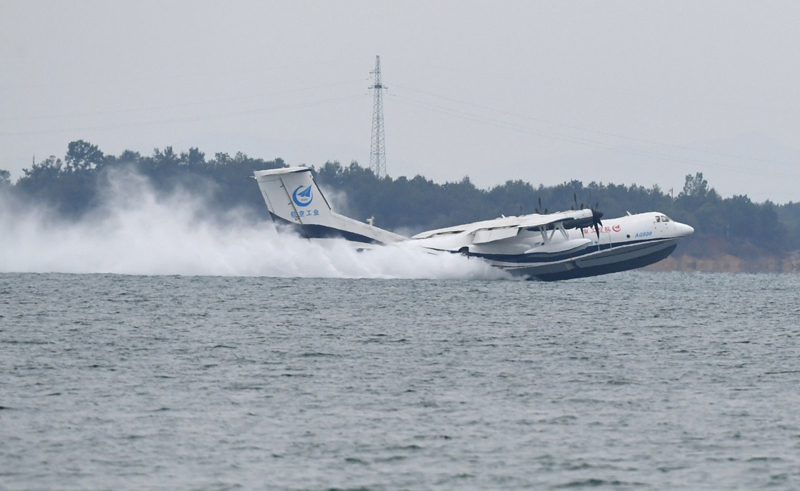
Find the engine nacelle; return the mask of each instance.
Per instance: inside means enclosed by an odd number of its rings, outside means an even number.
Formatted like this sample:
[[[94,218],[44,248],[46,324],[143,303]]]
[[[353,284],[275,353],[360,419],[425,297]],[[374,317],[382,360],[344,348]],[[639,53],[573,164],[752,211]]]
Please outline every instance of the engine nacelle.
[[[573,252],[579,251],[587,247],[593,243],[592,239],[584,238],[577,239],[556,241],[550,241],[546,243],[529,249],[525,251],[525,254],[540,253],[550,253]]]

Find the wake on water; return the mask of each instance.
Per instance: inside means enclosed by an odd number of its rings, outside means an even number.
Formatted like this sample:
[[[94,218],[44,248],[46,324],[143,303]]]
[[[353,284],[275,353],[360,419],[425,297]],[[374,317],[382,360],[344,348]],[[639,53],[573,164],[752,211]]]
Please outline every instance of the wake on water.
[[[7,194],[0,194],[0,272],[113,273],[117,274],[365,278],[484,279],[504,279],[510,276],[483,262],[456,255],[433,255],[415,247],[402,245],[378,247],[362,252],[345,240],[310,241],[288,233],[279,233],[271,222],[257,220],[240,210],[220,214],[211,210],[204,198],[178,190],[166,196],[159,195],[147,179],[129,171],[116,171],[110,177],[98,208],[77,221],[61,220],[53,211],[41,207],[19,206]]]

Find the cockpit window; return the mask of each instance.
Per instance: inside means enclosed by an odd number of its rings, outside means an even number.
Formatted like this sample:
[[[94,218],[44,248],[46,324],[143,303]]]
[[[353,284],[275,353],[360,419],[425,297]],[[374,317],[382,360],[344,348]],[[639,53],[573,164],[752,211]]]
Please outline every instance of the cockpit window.
[[[661,217],[663,222],[669,222],[670,220],[670,218],[665,215],[661,215],[663,216]]]
[[[661,216],[657,216],[656,218],[656,222],[659,223],[661,220]]]

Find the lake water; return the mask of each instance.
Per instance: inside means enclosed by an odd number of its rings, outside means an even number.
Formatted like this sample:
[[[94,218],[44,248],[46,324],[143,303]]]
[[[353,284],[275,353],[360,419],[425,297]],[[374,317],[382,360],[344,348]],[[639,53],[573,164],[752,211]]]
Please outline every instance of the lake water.
[[[99,275],[95,274],[0,274],[0,490],[235,489],[297,490],[494,489],[799,489],[800,477],[800,276],[628,272],[609,276],[554,283],[512,281]]]

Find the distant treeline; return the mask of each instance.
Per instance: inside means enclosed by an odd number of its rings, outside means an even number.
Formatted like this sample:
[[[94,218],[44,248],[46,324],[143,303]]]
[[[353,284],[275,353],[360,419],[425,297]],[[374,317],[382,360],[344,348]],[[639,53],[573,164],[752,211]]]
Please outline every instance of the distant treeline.
[[[629,212],[660,211],[695,227],[696,233],[684,242],[677,254],[688,253],[698,257],[712,257],[722,253],[742,257],[783,256],[800,248],[800,203],[776,205],[771,202],[754,203],[746,196],[721,197],[699,173],[686,176],[684,187],[676,193],[666,192],[658,187],[628,186],[592,182],[587,185],[575,180],[554,186],[534,186],[520,180],[507,182],[487,190],[477,188],[467,177],[458,182],[436,183],[421,176],[378,179],[373,173],[354,162],[347,166],[330,161],[314,171],[323,190],[344,194],[346,198],[337,211],[357,219],[375,218],[375,224],[383,228],[413,232],[506,215],[565,210],[574,207],[598,207],[609,219]],[[269,161],[251,158],[241,153],[231,156],[222,152],[209,159],[195,147],[178,154],[170,147],[155,150],[149,157],[128,150],[117,156],[104,154],[97,146],[84,141],[70,142],[64,160],[52,156],[32,165],[16,183],[10,183],[8,171],[0,170],[0,186],[17,197],[17,202],[46,204],[67,218],[79,218],[98,206],[112,169],[131,169],[148,178],[158,193],[169,193],[181,189],[204,196],[212,210],[225,211],[236,208],[248,210],[258,216],[267,217],[266,207],[255,182],[249,178],[254,171],[286,166],[280,158]]]

